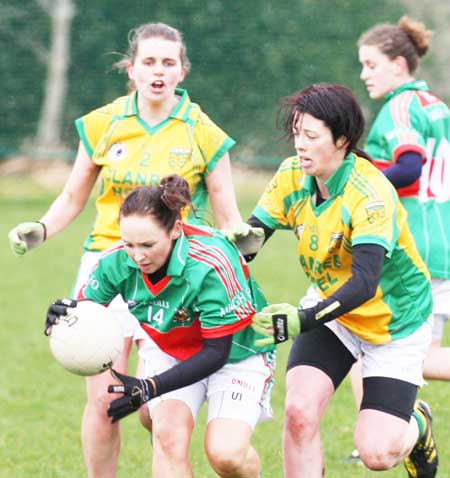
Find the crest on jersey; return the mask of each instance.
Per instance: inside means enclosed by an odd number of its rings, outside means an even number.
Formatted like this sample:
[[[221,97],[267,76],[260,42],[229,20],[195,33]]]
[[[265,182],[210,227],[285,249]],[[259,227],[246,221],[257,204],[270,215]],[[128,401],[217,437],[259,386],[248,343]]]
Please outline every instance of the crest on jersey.
[[[182,307],[175,309],[174,318],[174,320],[177,322],[184,322],[190,319],[189,313],[186,308]]]
[[[123,159],[127,154],[127,147],[122,143],[114,143],[110,148],[108,152],[108,159],[112,161],[117,161]]]
[[[190,151],[189,149],[179,148],[174,148],[170,150],[169,155],[169,164],[172,169],[178,170],[182,168],[185,164],[190,155]]]
[[[372,224],[377,222],[385,217],[385,205],[383,201],[374,201],[370,203],[367,203],[365,207],[369,223]]]
[[[328,252],[335,252],[340,249],[342,244],[343,238],[343,234],[344,233],[341,232],[337,233],[332,233],[331,236],[328,247]]]

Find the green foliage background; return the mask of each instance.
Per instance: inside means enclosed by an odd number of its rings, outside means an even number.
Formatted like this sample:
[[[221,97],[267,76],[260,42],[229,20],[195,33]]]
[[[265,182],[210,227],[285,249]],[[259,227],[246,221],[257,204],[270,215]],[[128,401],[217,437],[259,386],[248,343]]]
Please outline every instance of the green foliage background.
[[[281,139],[281,132],[275,129],[277,107],[280,97],[286,96],[314,82],[325,81],[345,84],[356,92],[369,115],[375,105],[370,105],[359,77],[356,43],[360,33],[377,21],[396,21],[404,11],[398,3],[391,0],[341,0],[335,3],[328,0],[247,0],[243,2],[232,0],[176,0],[165,2],[134,0],[125,3],[120,0],[75,0],[76,14],[73,21],[71,63],[63,133],[65,142],[74,150],[78,140],[72,121],[81,115],[125,93],[127,78],[110,67],[114,63],[127,48],[127,32],[140,23],[162,21],[179,28],[184,34],[193,68],[183,85],[188,89],[192,100],[201,104],[205,111],[238,142],[233,156],[246,161],[257,156],[260,163],[274,165],[291,150]],[[10,12],[0,23],[0,41],[7,47],[0,50],[0,65],[3,93],[0,99],[0,107],[6,120],[0,131],[0,151],[14,150],[34,134],[43,92],[45,69],[32,50],[40,46],[48,46],[50,25],[48,16],[38,7],[36,0],[11,0],[0,11]]]

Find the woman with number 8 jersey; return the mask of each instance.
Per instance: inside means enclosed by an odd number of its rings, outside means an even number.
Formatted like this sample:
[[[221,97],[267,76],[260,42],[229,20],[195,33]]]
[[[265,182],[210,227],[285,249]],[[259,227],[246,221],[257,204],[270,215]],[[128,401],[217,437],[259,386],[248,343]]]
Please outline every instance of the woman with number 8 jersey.
[[[183,81],[190,68],[182,35],[179,31],[163,23],[149,23],[130,31],[128,53],[115,65],[128,73],[131,93],[76,120],[77,129],[81,140],[72,172],[62,192],[39,222],[20,223],[9,234],[11,249],[19,256],[63,230],[80,214],[87,202],[98,176],[101,176],[101,188],[96,201],[97,214],[93,228],[84,245],[84,252],[74,292],[75,296],[102,252],[120,239],[118,220],[120,205],[128,192],[138,185],[158,184],[161,178],[173,173],[180,174],[188,181],[194,207],[202,210],[209,196],[217,227],[226,228],[242,223],[234,195],[228,152],[234,144],[233,140],[207,117],[198,105],[191,102],[186,91],[177,87]],[[120,445],[119,426],[107,420],[106,413],[110,398],[106,391],[107,383],[104,375],[87,378],[87,404],[83,415],[82,440],[85,460],[89,478],[110,478],[115,477]],[[116,298],[110,306],[122,321],[125,333],[123,353],[114,366],[119,370],[126,373],[133,335],[141,330],[122,301]],[[183,218],[202,223],[202,216],[195,217],[187,207]]]
[[[337,84],[315,84],[286,98],[283,106],[285,135],[293,138],[297,156],[285,160],[267,187],[249,221],[251,225],[264,228],[266,237],[278,229],[291,229],[297,237],[297,251],[300,264],[319,296],[317,303],[302,304],[301,309],[286,303],[272,304],[253,316],[253,328],[268,337],[257,344],[279,343],[295,336],[287,363],[284,439],[284,478],[322,478],[324,464],[320,433],[321,421],[333,395],[359,356],[362,356],[364,378],[362,403],[354,433],[356,446],[366,467],[373,470],[391,469],[404,460],[408,470],[416,463],[428,460],[426,473],[412,475],[421,478],[434,478],[438,463],[435,444],[431,431],[431,419],[426,404],[416,403],[417,389],[423,384],[422,364],[431,339],[431,317],[432,301],[429,274],[419,254],[407,225],[406,213],[392,185],[356,145],[364,130],[364,120],[361,108],[350,90]]]

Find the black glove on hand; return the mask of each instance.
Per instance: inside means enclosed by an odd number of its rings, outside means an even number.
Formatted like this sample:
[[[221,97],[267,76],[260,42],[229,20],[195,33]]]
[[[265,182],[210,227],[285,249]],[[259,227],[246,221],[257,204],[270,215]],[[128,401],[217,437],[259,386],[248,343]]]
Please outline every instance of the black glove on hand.
[[[110,370],[112,376],[123,385],[108,385],[108,393],[122,393],[125,395],[112,401],[107,411],[107,415],[112,418],[111,422],[113,423],[123,418],[139,409],[141,405],[147,402],[156,396],[154,385],[151,380],[141,379],[121,374],[113,369]]]
[[[46,336],[50,335],[51,331],[51,327],[56,324],[60,316],[67,315],[67,308],[74,308],[78,305],[76,300],[62,298],[55,301],[48,309],[46,319],[44,332]]]

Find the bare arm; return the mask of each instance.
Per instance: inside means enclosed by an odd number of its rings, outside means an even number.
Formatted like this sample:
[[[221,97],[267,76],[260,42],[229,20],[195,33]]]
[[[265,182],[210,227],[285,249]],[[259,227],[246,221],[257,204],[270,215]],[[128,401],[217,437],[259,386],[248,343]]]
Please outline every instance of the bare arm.
[[[216,165],[213,171],[207,176],[205,180],[217,228],[222,229],[226,229],[241,223],[242,219],[238,208],[233,184],[232,180],[231,169],[229,154],[225,153]]]
[[[84,208],[88,200],[99,173],[100,168],[93,163],[81,141],[79,147],[73,168],[61,194],[55,200],[40,221],[45,224],[47,231],[47,238],[51,237],[66,228],[80,213]]]

